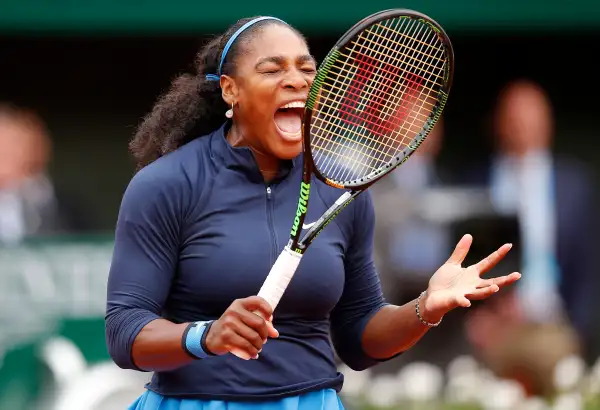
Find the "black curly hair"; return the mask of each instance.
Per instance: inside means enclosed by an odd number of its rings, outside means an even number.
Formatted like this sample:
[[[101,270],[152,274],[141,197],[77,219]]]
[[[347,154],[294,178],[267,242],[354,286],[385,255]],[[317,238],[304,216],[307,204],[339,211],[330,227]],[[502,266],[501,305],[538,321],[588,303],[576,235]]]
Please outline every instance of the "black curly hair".
[[[242,26],[257,17],[251,17],[239,20],[224,33],[213,39],[198,51],[195,60],[195,74],[186,73],[175,78],[167,92],[160,96],[150,113],[146,115],[138,127],[130,144],[129,148],[135,159],[139,170],[162,156],[201,136],[208,134],[222,125],[225,121],[224,114],[228,108],[222,97],[219,82],[206,80],[205,74],[216,74],[223,50],[230,37]],[[268,25],[284,25],[289,27],[302,37],[299,32],[287,24],[275,19],[267,19],[256,23],[243,31],[229,49],[222,68],[222,74],[234,75],[237,57],[245,51],[245,45]]]

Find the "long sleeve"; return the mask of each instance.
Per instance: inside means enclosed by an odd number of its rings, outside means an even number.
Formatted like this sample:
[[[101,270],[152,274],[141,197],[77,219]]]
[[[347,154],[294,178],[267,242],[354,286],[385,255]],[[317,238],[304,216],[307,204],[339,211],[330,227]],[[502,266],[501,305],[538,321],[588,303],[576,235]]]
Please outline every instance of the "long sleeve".
[[[348,366],[356,370],[365,369],[381,362],[368,356],[362,348],[362,336],[366,326],[371,317],[387,304],[384,299],[379,278],[374,264],[373,255],[374,230],[375,222],[374,208],[370,194],[366,192],[359,197],[354,204],[354,216],[352,241],[346,253],[345,262],[345,284],[343,293],[340,300],[331,315],[331,327],[332,339],[338,355]]]
[[[168,294],[178,259],[181,194],[178,184],[169,183],[164,176],[160,176],[152,170],[143,169],[131,181],[123,197],[117,223],[114,250],[108,281],[106,318],[105,322],[108,351],[117,365],[123,368],[138,369],[133,362],[131,353],[134,340],[143,327],[160,316]]]

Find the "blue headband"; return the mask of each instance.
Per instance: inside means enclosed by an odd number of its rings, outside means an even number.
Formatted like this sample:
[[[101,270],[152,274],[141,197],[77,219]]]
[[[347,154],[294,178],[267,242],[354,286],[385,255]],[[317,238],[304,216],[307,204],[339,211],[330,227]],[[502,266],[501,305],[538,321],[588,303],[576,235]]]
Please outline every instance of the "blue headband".
[[[250,21],[246,23],[235,32],[230,38],[226,44],[223,50],[218,68],[217,74],[206,74],[205,78],[210,81],[219,81],[222,74],[222,67],[225,60],[227,54],[230,48],[241,33],[254,24],[264,20],[276,20],[285,23],[281,20],[274,17],[265,16],[263,17],[259,17]]]

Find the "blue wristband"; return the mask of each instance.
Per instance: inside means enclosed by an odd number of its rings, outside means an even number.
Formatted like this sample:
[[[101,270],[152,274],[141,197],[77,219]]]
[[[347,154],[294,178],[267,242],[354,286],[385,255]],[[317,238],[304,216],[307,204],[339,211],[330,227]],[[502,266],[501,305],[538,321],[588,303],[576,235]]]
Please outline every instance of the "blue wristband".
[[[205,346],[205,339],[209,329],[213,322],[214,321],[199,321],[190,324],[186,329],[182,338],[184,350],[194,358],[199,359],[203,359],[210,356],[215,356],[207,350]]]

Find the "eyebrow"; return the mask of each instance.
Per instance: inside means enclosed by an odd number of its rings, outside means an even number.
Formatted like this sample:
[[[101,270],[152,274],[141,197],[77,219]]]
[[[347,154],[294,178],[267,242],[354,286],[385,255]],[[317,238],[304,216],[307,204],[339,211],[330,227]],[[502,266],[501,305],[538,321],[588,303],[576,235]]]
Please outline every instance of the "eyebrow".
[[[271,62],[280,65],[285,65],[286,58],[282,56],[268,56],[270,57],[265,57],[259,60],[255,66],[257,69],[260,65]],[[316,64],[316,61],[313,56],[309,55],[310,54],[306,54],[296,58],[296,62],[300,63],[311,62]]]

